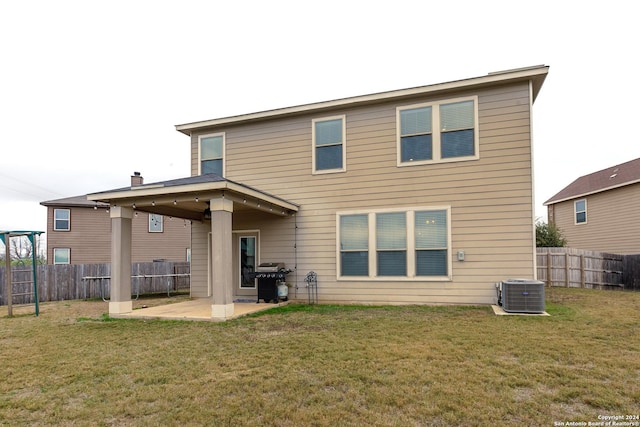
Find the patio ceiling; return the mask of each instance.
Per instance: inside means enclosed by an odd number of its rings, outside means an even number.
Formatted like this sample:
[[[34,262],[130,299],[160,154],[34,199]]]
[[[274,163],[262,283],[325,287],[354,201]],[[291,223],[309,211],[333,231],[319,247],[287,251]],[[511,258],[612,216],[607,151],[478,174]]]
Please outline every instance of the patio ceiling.
[[[209,206],[208,202],[213,199],[222,198],[233,200],[233,211],[258,210],[281,216],[288,216],[298,211],[298,205],[278,197],[242,184],[226,179],[214,174],[207,174],[191,177],[128,187],[86,195],[89,201],[109,203],[110,206],[128,207],[141,211],[173,217],[199,221],[203,221],[206,217]]]

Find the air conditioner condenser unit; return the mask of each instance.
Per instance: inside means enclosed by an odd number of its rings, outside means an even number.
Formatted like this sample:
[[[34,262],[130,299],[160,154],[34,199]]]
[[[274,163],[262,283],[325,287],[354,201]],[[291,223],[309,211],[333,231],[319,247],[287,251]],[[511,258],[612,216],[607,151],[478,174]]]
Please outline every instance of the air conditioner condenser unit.
[[[496,284],[498,293],[498,304],[502,306],[505,312],[518,313],[545,313],[545,286],[544,282],[535,280],[519,279],[509,279]]]

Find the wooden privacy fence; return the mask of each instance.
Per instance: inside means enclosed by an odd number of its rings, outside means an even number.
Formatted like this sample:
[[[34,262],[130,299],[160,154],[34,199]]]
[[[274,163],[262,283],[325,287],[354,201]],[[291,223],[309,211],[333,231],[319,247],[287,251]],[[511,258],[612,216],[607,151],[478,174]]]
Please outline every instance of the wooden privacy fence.
[[[100,298],[109,299],[110,291],[110,264],[75,264],[59,265],[39,265],[37,269],[38,295],[40,301],[59,301],[63,300]],[[132,292],[134,299],[138,294],[159,293],[166,293],[190,288],[190,266],[188,262],[147,262],[147,263],[132,263]],[[12,278],[13,304],[25,304],[34,303],[33,288],[33,275],[31,267],[12,267]],[[5,267],[0,267],[0,305],[7,305],[6,296],[6,288]]]
[[[538,280],[545,282],[546,286],[552,286],[575,287],[597,289],[619,289],[640,290],[640,255],[623,255],[568,248],[537,248],[537,274]]]

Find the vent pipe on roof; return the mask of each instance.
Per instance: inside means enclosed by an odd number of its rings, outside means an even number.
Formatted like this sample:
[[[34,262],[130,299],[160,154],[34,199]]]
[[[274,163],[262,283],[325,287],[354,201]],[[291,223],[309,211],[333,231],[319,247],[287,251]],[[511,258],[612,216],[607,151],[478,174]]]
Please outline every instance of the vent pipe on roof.
[[[140,172],[134,172],[134,173],[131,177],[131,186],[138,186],[143,185],[143,177],[142,177]]]

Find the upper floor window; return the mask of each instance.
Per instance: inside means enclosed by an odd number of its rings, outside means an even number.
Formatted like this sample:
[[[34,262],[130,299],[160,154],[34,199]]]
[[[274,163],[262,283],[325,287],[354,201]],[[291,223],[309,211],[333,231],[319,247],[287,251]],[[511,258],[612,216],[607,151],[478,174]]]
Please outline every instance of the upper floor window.
[[[70,249],[68,248],[54,248],[53,251],[53,264],[70,264]]]
[[[224,176],[225,133],[219,134],[205,135],[199,136],[199,154],[200,174],[205,174],[214,173],[220,176]]]
[[[398,166],[478,159],[477,97],[472,97],[453,100],[399,107],[397,111],[398,133]]]
[[[312,158],[313,166],[312,173],[319,173],[340,172],[346,170],[345,116],[335,116],[319,119],[314,119],[312,132],[313,146]]]
[[[149,229],[148,227],[149,232],[154,232],[159,233],[163,232],[163,216],[158,214],[149,214]]]
[[[582,199],[575,202],[575,223],[577,224],[586,223],[587,221],[587,212],[586,199]]]
[[[435,208],[434,207],[382,210],[375,212],[338,213],[338,279],[359,278],[379,279],[392,278],[396,280],[408,279],[415,280],[449,280],[451,268],[450,261],[450,232],[449,207]]]
[[[54,209],[54,231],[70,231],[70,209]]]

